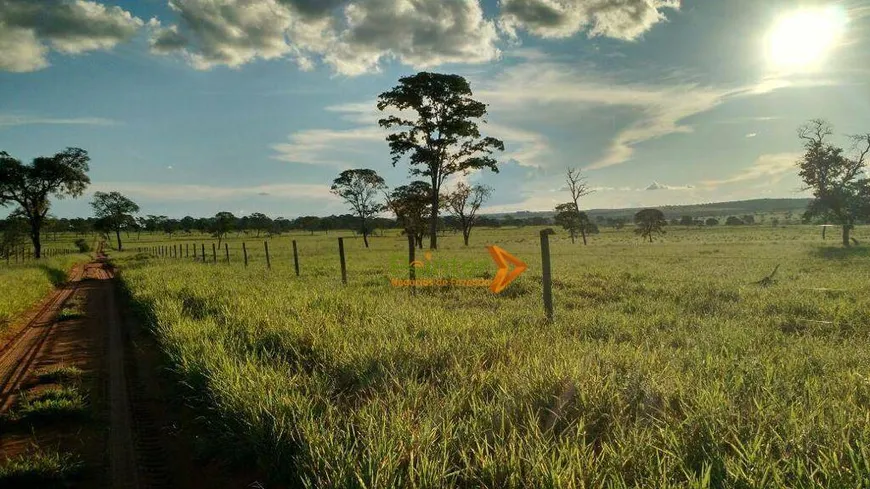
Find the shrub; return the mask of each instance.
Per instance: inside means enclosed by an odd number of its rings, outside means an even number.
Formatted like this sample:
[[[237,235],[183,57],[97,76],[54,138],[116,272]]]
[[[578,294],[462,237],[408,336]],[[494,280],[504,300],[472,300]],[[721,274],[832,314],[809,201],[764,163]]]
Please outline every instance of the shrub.
[[[78,250],[83,253],[91,251],[91,247],[88,242],[84,239],[83,238],[79,238],[74,243]]]

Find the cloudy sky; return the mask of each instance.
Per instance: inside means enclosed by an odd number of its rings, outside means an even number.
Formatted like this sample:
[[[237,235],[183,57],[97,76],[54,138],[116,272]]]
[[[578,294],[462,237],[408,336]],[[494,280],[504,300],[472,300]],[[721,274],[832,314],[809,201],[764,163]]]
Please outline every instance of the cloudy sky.
[[[500,173],[475,174],[468,178],[496,188],[489,211],[545,210],[567,200],[563,180],[566,166],[582,167],[596,191],[582,203],[586,208],[644,206],[801,195],[793,164],[801,150],[795,129],[808,118],[826,117],[840,134],[870,131],[870,0],[809,1],[791,0],[98,0],[0,0],[0,148],[25,161],[75,145],[91,153],[91,191],[119,190],[139,202],[144,213],[174,216],[261,212],[283,217],[343,212],[344,206],[328,193],[331,180],[344,168],[373,167],[393,186],[408,182],[407,166],[392,167],[375,105],[377,95],[395,85],[399,77],[423,70],[457,73],[470,79],[476,98],[490,104],[485,133],[505,140]],[[89,215],[88,197],[57,202],[52,210],[57,216]]]

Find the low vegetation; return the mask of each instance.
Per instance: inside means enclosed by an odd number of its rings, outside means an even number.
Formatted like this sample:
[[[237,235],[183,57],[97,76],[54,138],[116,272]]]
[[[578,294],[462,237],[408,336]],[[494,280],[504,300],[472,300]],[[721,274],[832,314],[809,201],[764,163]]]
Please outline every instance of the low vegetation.
[[[29,422],[53,422],[85,416],[87,412],[87,405],[85,397],[76,386],[53,387],[21,394],[11,419]]]
[[[272,270],[266,271],[261,256],[253,256],[247,269],[234,254],[230,265],[150,258],[143,254],[118,255],[125,289],[154,332],[194,406],[200,407],[214,443],[228,458],[258,466],[278,481],[308,487],[807,487],[860,487],[870,472],[870,425],[865,420],[870,403],[870,283],[854,270],[866,269],[870,258],[863,248],[846,250],[824,246],[814,226],[672,228],[653,243],[642,244],[630,229],[601,231],[586,247],[573,245],[565,232],[552,236],[556,317],[552,325],[543,321],[537,229],[479,230],[480,243],[497,244],[527,262],[530,269],[499,296],[484,288],[426,288],[414,293],[390,286],[390,277],[407,277],[406,240],[397,234],[372,239],[368,251],[360,240],[347,240],[349,285],[341,287],[334,236],[298,236],[303,277],[295,277],[288,238],[272,239]],[[417,272],[418,277],[492,278],[494,266],[482,245],[465,248],[460,236],[449,236]]]
[[[79,458],[67,453],[53,452],[37,449],[29,453],[12,458],[0,459],[0,486],[7,488],[36,488],[63,487],[84,469],[84,465]]]
[[[67,280],[67,274],[76,263],[81,263],[90,259],[87,255],[79,254],[73,254],[41,259],[39,262],[29,261],[23,264],[10,266],[0,265],[0,334],[12,319],[28,309],[44,297],[57,285]]]

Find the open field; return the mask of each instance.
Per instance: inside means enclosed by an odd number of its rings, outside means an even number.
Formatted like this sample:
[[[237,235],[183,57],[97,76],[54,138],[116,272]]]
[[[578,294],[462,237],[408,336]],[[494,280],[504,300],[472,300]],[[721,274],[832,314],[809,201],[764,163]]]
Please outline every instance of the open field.
[[[297,237],[302,271],[295,277],[289,236],[271,239],[272,270],[265,270],[261,239],[245,238],[251,251],[249,268],[242,265],[239,239],[230,239],[231,264],[155,258],[133,252],[115,254],[127,292],[156,333],[169,361],[212,434],[211,445],[226,457],[257,467],[275,481],[314,487],[805,487],[855,487],[870,484],[870,419],[870,290],[867,247],[839,250],[835,236],[822,243],[817,226],[680,229],[671,225],[661,242],[643,243],[628,230],[603,232],[586,247],[571,244],[561,232],[552,238],[556,316],[553,325],[543,320],[538,229],[477,230],[467,250],[459,237],[448,237],[418,272],[418,277],[491,278],[496,269],[483,245],[497,244],[528,263],[530,269],[499,296],[482,287],[422,289],[415,295],[390,285],[389,279],[406,277],[407,241],[393,233],[372,239],[372,249],[364,250],[361,239],[347,239],[348,286],[341,286],[335,234]],[[126,243],[127,250],[169,243],[146,235]],[[780,264],[771,286],[758,283]],[[854,235],[864,243],[870,230],[859,227]]]

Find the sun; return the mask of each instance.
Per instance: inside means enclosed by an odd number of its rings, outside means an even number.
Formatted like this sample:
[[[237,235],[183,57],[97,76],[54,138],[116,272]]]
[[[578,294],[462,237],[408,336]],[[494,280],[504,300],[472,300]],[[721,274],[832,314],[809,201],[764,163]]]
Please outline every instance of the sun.
[[[805,71],[815,69],[824,61],[831,50],[839,44],[844,34],[847,18],[845,11],[841,8],[833,7],[805,9],[793,12],[779,19],[767,36],[767,55],[770,63],[778,69],[790,71]]]

